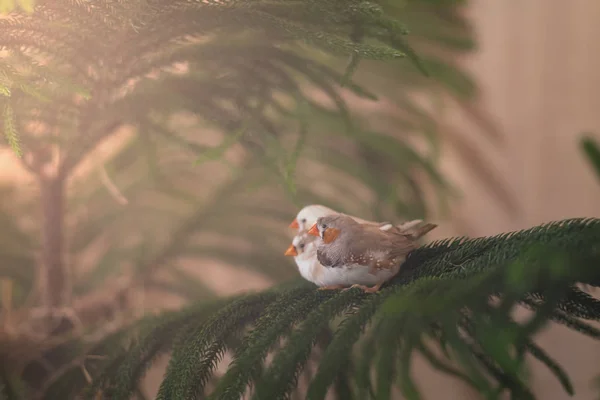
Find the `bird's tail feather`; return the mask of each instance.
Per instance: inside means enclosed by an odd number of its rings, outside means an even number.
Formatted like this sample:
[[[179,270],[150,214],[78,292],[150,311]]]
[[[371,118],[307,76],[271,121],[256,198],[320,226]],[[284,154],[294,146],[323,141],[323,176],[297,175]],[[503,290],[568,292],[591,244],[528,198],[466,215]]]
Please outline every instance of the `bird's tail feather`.
[[[429,223],[425,223],[425,224],[415,228],[410,228],[406,233],[410,235],[412,238],[417,239],[421,238],[423,236],[438,226],[437,224]]]
[[[417,220],[411,220],[395,226],[397,228],[402,231],[409,231],[415,227],[423,223],[423,220],[419,219],[415,219]]]

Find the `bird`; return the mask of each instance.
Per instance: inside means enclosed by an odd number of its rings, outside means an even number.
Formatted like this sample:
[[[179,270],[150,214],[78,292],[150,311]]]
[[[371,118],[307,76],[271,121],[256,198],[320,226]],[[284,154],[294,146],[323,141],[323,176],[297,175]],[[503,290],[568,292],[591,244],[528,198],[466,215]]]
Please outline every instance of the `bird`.
[[[314,204],[312,205],[308,205],[301,209],[294,220],[290,223],[289,227],[295,229],[299,232],[304,232],[314,225],[319,217],[323,217],[328,215],[341,214],[323,205]],[[402,230],[409,229],[423,222],[423,221],[419,219],[406,222],[395,226],[389,222],[377,222],[369,221],[353,216],[348,216],[361,224],[366,224],[376,226],[385,231],[395,228]]]
[[[335,214],[318,218],[316,223],[307,231],[308,235],[317,236],[317,259],[320,264],[327,269],[339,271],[344,278],[330,288],[334,289],[344,285],[349,288],[358,287],[369,293],[377,292],[383,284],[398,273],[408,254],[418,247],[418,239],[436,227],[436,224],[428,223],[405,230],[395,229],[384,231],[372,225],[359,223],[349,216],[341,214]]]
[[[293,256],[301,276],[305,279],[317,285],[322,289],[329,289],[346,287],[340,285],[344,278],[342,270],[324,267],[317,259],[317,249],[318,243],[321,239],[308,234],[307,232],[301,232],[294,237],[291,244],[284,253],[285,256]]]

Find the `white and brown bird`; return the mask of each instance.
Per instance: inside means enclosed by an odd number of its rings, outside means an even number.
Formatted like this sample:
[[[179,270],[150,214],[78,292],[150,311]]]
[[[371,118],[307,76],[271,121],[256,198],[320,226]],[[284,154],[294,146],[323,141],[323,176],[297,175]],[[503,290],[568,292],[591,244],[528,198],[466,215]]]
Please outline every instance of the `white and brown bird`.
[[[336,215],[340,213],[322,205],[313,204],[306,206],[299,211],[295,219],[290,223],[289,227],[295,229],[299,232],[305,232],[316,223],[318,218],[330,215]],[[389,230],[395,225],[389,222],[377,222],[369,221],[353,216],[347,215],[351,218],[361,224],[373,225],[384,231]],[[400,230],[407,230],[423,222],[422,220],[413,220],[394,226]]]
[[[322,242],[321,238],[309,235],[306,231],[295,236],[291,244],[285,252],[285,256],[293,256],[302,277],[318,286],[320,290],[348,288],[356,282],[357,278],[356,273],[350,272],[342,268],[328,268],[322,265],[317,258],[317,245]]]
[[[327,288],[330,286],[339,284],[342,278],[342,272],[338,269],[326,268],[317,260],[317,246],[321,239],[317,237],[310,235],[306,232],[302,232],[294,237],[292,243],[284,253],[287,256],[293,256],[301,276],[305,279],[321,287]]]
[[[376,226],[359,223],[347,215],[338,214],[318,218],[316,224],[311,227],[307,233],[320,238],[317,242],[317,261],[328,270],[336,270],[340,272],[340,277],[335,284],[328,285],[327,289],[333,289],[345,287],[360,287],[366,292],[375,292],[379,290],[382,284],[396,275],[410,252],[418,247],[418,239],[438,226],[429,222],[419,226],[413,226],[407,230],[393,229],[384,232]]]

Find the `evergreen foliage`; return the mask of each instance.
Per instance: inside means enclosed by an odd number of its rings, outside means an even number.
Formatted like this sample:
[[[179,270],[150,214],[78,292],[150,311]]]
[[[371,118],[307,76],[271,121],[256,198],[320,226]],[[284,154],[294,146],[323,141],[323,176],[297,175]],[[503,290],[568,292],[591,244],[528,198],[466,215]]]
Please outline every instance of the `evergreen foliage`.
[[[466,100],[473,92],[472,82],[447,56],[472,49],[472,33],[455,8],[463,1],[411,1],[402,5],[394,1],[118,1],[1,1],[0,24],[0,131],[40,192],[16,193],[1,191],[0,274],[4,324],[0,329],[0,355],[4,393],[14,399],[23,387],[30,396],[69,396],[97,373],[98,354],[111,353],[99,343],[123,321],[136,318],[130,292],[159,290],[196,301],[214,297],[212,290],[180,265],[181,258],[212,259],[261,272],[277,282],[295,275],[293,267],[281,268],[282,229],[290,214],[290,199],[297,204],[313,201],[379,218],[422,217],[425,211],[421,183],[414,174],[421,171],[438,189],[448,188],[435,166],[437,151],[435,114],[415,101],[410,92],[437,98],[441,88]],[[394,134],[384,134],[366,123],[347,101],[352,96],[373,101],[376,90],[397,105]],[[208,233],[250,246],[251,250],[204,244],[197,238]],[[317,181],[334,189],[326,195],[319,191],[314,177],[298,172],[297,164],[324,169]],[[98,147],[117,142],[122,146],[98,163]],[[417,152],[408,139],[426,138],[427,150]],[[199,164],[219,159],[220,167],[191,164],[194,158]],[[205,139],[223,132],[220,146]],[[403,23],[412,21],[413,32],[409,38]],[[358,186],[368,193],[368,199],[355,193]],[[407,43],[420,50],[420,62]],[[367,85],[358,85],[352,76],[360,76]]]
[[[431,113],[407,95],[408,90],[447,87],[451,93],[466,98],[473,93],[472,82],[440,53],[467,51],[473,46],[467,25],[454,9],[462,1],[442,2],[414,1],[402,6],[393,1],[368,2],[364,1],[215,1],[177,2],[166,6],[160,2],[106,0],[92,4],[86,1],[40,1],[32,14],[13,13],[0,20],[0,29],[6,33],[0,46],[6,53],[0,60],[0,96],[4,137],[19,156],[24,150],[40,157],[58,144],[61,150],[60,174],[68,175],[96,146],[124,126],[135,128],[148,152],[166,140],[195,152],[201,160],[212,160],[237,143],[241,145],[278,177],[281,185],[300,204],[309,188],[296,189],[296,164],[305,146],[329,148],[330,156],[311,152],[308,157],[350,175],[405,213],[422,214],[422,206],[410,204],[420,194],[406,174],[397,170],[423,169],[436,184],[446,184],[432,167],[434,157],[425,157],[407,145],[406,137],[394,137],[366,128],[351,118],[346,98],[339,93],[339,85],[367,100],[376,96],[350,79],[360,60],[391,61],[408,55],[422,71],[432,72],[429,80],[409,63],[390,63],[386,71],[370,62],[367,76],[392,77],[406,85],[406,91],[389,90],[389,83],[383,83],[399,108],[395,123],[404,135],[416,133],[431,138],[437,126]],[[201,127],[211,126],[229,134],[216,149],[173,131],[170,118],[185,111],[194,113]],[[407,29],[400,21],[415,20],[412,42],[423,50],[420,62],[406,40]],[[315,100],[306,87],[316,87],[334,105],[333,109]],[[320,140],[309,134],[325,130],[335,134]],[[340,59],[349,59],[346,72],[334,67]],[[351,163],[360,166],[355,172],[345,168]],[[399,199],[396,187],[409,194]],[[432,140],[430,152],[433,156],[436,145]]]
[[[434,165],[437,152],[434,115],[411,98],[409,91],[428,93],[442,85],[466,98],[472,92],[469,78],[442,55],[467,51],[473,46],[469,28],[454,8],[462,2],[413,1],[403,6],[395,2],[333,1],[206,1],[173,3],[105,0],[99,1],[37,1],[34,12],[21,12],[29,2],[2,2],[14,12],[0,18],[0,126],[5,139],[38,184],[58,189],[52,207],[65,222],[53,232],[66,255],[75,265],[99,240],[107,240],[109,249],[73,282],[73,294],[83,295],[118,275],[118,265],[133,265],[135,278],[146,286],[197,298],[201,282],[192,282],[189,274],[170,266],[177,257],[214,257],[232,264],[264,272],[277,281],[290,277],[294,270],[277,268],[279,248],[288,240],[270,226],[268,245],[254,234],[275,222],[278,227],[289,218],[290,201],[300,205],[310,200],[348,211],[349,205],[336,201],[343,196],[356,212],[382,219],[421,217],[426,213],[421,183],[423,176],[437,186],[441,199],[448,185]],[[2,197],[2,218],[8,237],[19,237],[23,240],[0,242],[0,272],[12,280],[13,307],[23,306],[32,289],[37,267],[32,252],[40,248],[39,227],[23,228],[20,217],[33,214],[43,201],[37,194],[25,200],[8,193]],[[347,102],[348,92],[370,100],[375,95],[353,81],[342,65],[350,58],[350,73],[361,58],[374,60],[356,71],[366,81],[389,76],[398,86],[385,85],[399,109],[398,132],[392,135],[367,127]],[[209,232],[252,244],[251,264],[247,253],[198,244],[194,237]],[[123,133],[123,128],[135,131],[116,152],[91,171],[80,174],[100,146]],[[421,66],[432,73],[428,79],[411,62],[380,63],[376,61],[412,54],[402,19],[416,20],[410,40],[421,50]],[[318,190],[314,176],[298,173],[297,163],[310,167],[316,165],[330,173],[318,175],[318,181],[333,188],[329,195]],[[146,275],[159,268],[168,269],[173,281],[161,283]],[[203,165],[191,167],[195,158],[200,164],[219,159],[221,176]],[[418,152],[409,140],[416,136],[427,138],[427,150]],[[203,139],[216,131],[225,133],[220,146]],[[230,162],[225,155],[242,147],[243,154]],[[53,276],[64,277],[66,266],[59,262]],[[358,186],[370,195],[368,200],[353,193]],[[324,94],[331,104],[315,99]]]
[[[161,2],[153,0],[39,1],[0,2],[14,12],[0,19],[0,125],[8,144],[43,187],[58,188],[56,209],[86,207],[86,217],[69,228],[72,238],[64,251],[75,260],[99,239],[110,236],[110,247],[85,275],[73,281],[73,295],[82,296],[105,285],[121,265],[133,263],[133,283],[177,293],[199,303],[180,311],[145,318],[91,341],[76,332],[39,348],[0,332],[0,398],[68,399],[83,392],[89,398],[125,399],[138,392],[138,382],[158,355],[173,352],[159,395],[160,399],[212,398],[234,399],[251,388],[253,398],[275,399],[306,391],[308,398],[321,398],[332,389],[340,399],[389,398],[396,386],[409,398],[418,398],[418,390],[410,374],[411,354],[419,353],[435,367],[492,398],[503,389],[518,398],[532,397],[523,376],[525,354],[544,362],[569,393],[573,390],[565,372],[531,337],[550,319],[597,338],[598,331],[583,321],[599,319],[598,301],[575,287],[577,283],[598,286],[596,245],[600,228],[597,220],[573,220],[491,238],[449,240],[433,243],[412,253],[401,274],[378,294],[367,295],[356,290],[323,292],[302,281],[283,284],[261,293],[217,300],[205,286],[178,268],[167,268],[172,280],[160,281],[151,274],[185,256],[208,256],[265,273],[279,281],[290,277],[295,270],[281,268],[282,230],[265,229],[269,222],[280,225],[290,217],[282,201],[235,196],[265,182],[265,167],[294,202],[309,200],[344,209],[331,198],[322,198],[309,178],[298,182],[296,165],[304,156],[367,187],[377,197],[369,211],[376,215],[422,217],[425,212],[420,185],[410,173],[418,168],[441,189],[448,186],[435,167],[435,117],[410,97],[410,91],[445,90],[465,100],[475,89],[466,75],[440,54],[467,51],[473,46],[469,31],[455,9],[462,1],[411,0],[407,2],[342,0],[266,1],[217,0]],[[38,244],[13,215],[31,215],[32,205],[6,201],[0,214],[2,230],[0,273],[14,285],[11,301],[25,309],[33,297]],[[398,106],[398,129],[430,139],[427,155],[416,151],[403,136],[383,134],[354,117],[340,87],[363,99],[374,99],[389,82],[384,79],[368,88],[354,81],[362,75],[394,76],[404,89],[385,94]],[[120,194],[116,195],[92,178],[77,182],[77,193],[66,195],[65,183],[100,144],[124,127],[133,129],[136,135],[105,164],[100,176],[116,175]],[[220,159],[236,145],[245,150],[241,161],[224,165],[233,172],[223,184],[210,186],[215,174],[190,171],[192,158],[200,163]],[[194,243],[193,236],[207,231],[252,244],[252,254]],[[174,116],[194,115],[193,128],[213,128],[227,135],[216,148],[197,141],[198,131],[173,124]],[[150,197],[166,196],[170,201],[124,209],[109,202],[120,195],[127,199]],[[33,387],[29,362],[40,358],[53,370],[40,387]],[[534,316],[522,325],[509,315],[518,302],[534,310]],[[227,351],[234,357],[224,376],[215,375],[215,368]],[[340,185],[336,174],[327,183],[351,200],[353,193]],[[83,333],[101,328],[103,319],[92,319]],[[309,87],[326,96],[333,107],[316,100]],[[15,359],[14,348],[29,350],[21,359]],[[66,263],[54,260],[58,272],[64,271]],[[61,306],[64,298],[56,298],[50,306]],[[413,62],[392,63],[405,56]],[[410,37],[403,23],[411,24]]]
[[[281,94],[304,103],[309,100],[299,86],[299,76],[310,81],[330,96],[342,113],[346,107],[334,88],[335,83],[343,81],[358,95],[367,96],[367,92],[348,81],[350,73],[340,74],[323,63],[312,61],[298,54],[296,40],[327,52],[352,57],[350,70],[355,68],[359,59],[392,60],[413,53],[402,37],[408,32],[401,24],[385,15],[380,5],[368,2],[317,2],[211,1],[163,3],[148,1],[123,2],[107,0],[93,3],[76,1],[40,1],[32,14],[11,13],[0,21],[0,27],[5,34],[0,46],[8,52],[2,63],[2,83],[5,135],[16,152],[20,150],[15,133],[31,130],[26,124],[34,119],[49,128],[59,128],[64,146],[67,134],[75,141],[67,148],[72,158],[76,148],[81,152],[114,130],[116,125],[131,124],[151,127],[174,111],[189,110],[227,131],[242,131],[237,140],[250,141],[248,134],[264,139],[258,143],[262,148],[266,139],[279,136],[275,118],[295,112],[282,101]],[[30,69],[29,73],[40,78],[38,91],[33,93],[12,77],[24,75],[17,67]],[[76,88],[89,95],[87,99],[68,93],[53,96],[53,106],[39,103],[49,99],[47,94],[66,88]],[[65,116],[65,121],[50,120],[55,115]],[[163,69],[179,65],[179,73]],[[64,168],[77,161],[69,159]],[[154,79],[144,79],[161,71]],[[134,85],[136,89],[132,96],[128,93]]]
[[[600,283],[598,243],[600,239],[600,219],[573,219],[544,225],[522,231],[476,239],[456,238],[434,242],[412,252],[399,274],[377,294],[366,294],[356,289],[345,291],[319,291],[306,282],[294,282],[259,293],[203,305],[157,317],[120,352],[88,390],[88,398],[126,399],[133,394],[136,382],[157,355],[171,349],[173,354],[157,399],[189,399],[207,396],[211,399],[237,399],[250,388],[253,399],[289,398],[294,392],[306,390],[306,399],[323,399],[330,388],[340,399],[389,398],[395,386],[409,399],[422,398],[410,372],[412,356],[419,353],[435,368],[460,380],[488,398],[495,398],[505,392],[518,399],[534,398],[527,384],[525,357],[530,356],[545,364],[561,383],[566,393],[574,393],[567,373],[532,338],[551,320],[596,339],[600,338],[600,331],[588,323],[600,319],[600,302],[577,287],[578,283],[597,287]],[[223,376],[214,376],[218,362],[229,349],[234,357]],[[513,313],[518,304],[530,308],[532,314],[523,322],[516,322]],[[306,388],[300,383],[305,368],[309,375]],[[318,364],[313,365],[309,359],[317,348]]]
[[[45,182],[61,191],[54,208],[70,222],[53,234],[64,239],[65,256],[76,264],[97,241],[109,240],[109,248],[72,286],[77,296],[91,291],[119,274],[117,265],[134,265],[134,274],[145,286],[185,295],[197,301],[200,283],[171,265],[179,257],[213,257],[232,264],[266,273],[277,281],[290,277],[294,270],[277,268],[279,250],[287,241],[275,227],[289,219],[290,203],[318,202],[342,210],[381,219],[423,217],[425,210],[422,181],[432,182],[443,200],[449,186],[435,166],[438,150],[435,115],[412,98],[411,92],[437,97],[441,87],[466,100],[473,92],[472,82],[446,55],[471,50],[473,41],[468,25],[455,8],[463,1],[411,1],[403,5],[393,1],[220,1],[174,2],[104,0],[100,1],[37,1],[34,13],[22,12],[30,2],[1,2],[13,12],[0,18],[0,131],[36,182]],[[14,306],[22,306],[35,280],[36,262],[29,252],[40,244],[38,227],[23,229],[18,218],[35,213],[41,200],[33,195],[24,205],[8,195],[3,199],[2,218],[27,239],[18,245],[19,260],[14,259],[13,243],[0,243],[1,273],[14,281]],[[366,124],[347,101],[351,94],[370,101],[377,90],[397,105],[394,134],[383,133]],[[209,232],[252,244],[251,264],[247,253],[198,244],[194,237]],[[81,171],[97,154],[97,148],[116,138],[125,144],[82,176]],[[421,67],[431,73],[429,79],[408,60],[390,61],[405,54],[416,60],[408,42],[419,50]],[[145,276],[158,269],[169,269],[172,281],[167,283]],[[314,169],[315,165],[329,173],[310,176],[298,171],[297,165]],[[258,241],[254,233],[271,225],[269,241]],[[425,151],[416,151],[411,139],[427,139]],[[314,184],[316,179],[333,190],[326,194]],[[368,85],[359,85],[352,80],[352,69]],[[220,145],[213,145],[215,133],[223,133]],[[412,34],[407,36],[403,21],[411,22]],[[368,197],[354,193],[357,187],[368,193]],[[135,133],[123,140],[124,129]],[[233,160],[226,156],[241,149]]]

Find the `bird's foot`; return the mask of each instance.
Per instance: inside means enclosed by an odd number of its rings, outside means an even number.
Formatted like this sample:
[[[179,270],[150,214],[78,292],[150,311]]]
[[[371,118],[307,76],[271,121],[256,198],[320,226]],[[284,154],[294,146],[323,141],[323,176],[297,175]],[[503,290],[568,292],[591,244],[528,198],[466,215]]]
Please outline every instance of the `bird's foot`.
[[[333,290],[345,288],[344,287],[343,285],[326,285],[328,286],[323,286],[318,288],[318,290]]]
[[[369,288],[364,289],[365,293],[374,293],[378,292],[382,285],[381,283],[376,285],[375,285]]]
[[[353,285],[342,290],[343,291],[351,290],[351,289],[355,288],[359,288],[363,290],[369,289],[368,288],[368,287],[364,285],[357,284],[353,284]]]
[[[362,289],[365,293],[376,293],[380,288],[382,284],[378,284],[372,287],[370,287],[363,285],[357,284],[353,284],[353,285],[349,287],[342,290],[343,291],[349,290],[353,288],[358,288]]]

